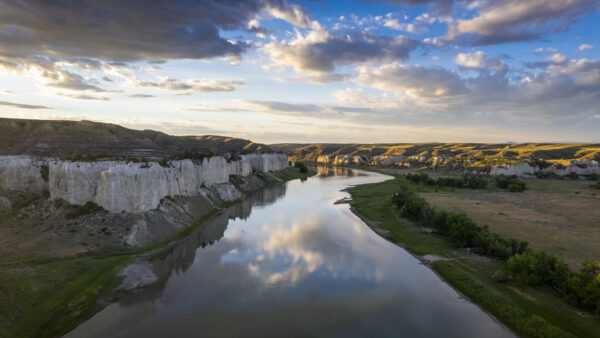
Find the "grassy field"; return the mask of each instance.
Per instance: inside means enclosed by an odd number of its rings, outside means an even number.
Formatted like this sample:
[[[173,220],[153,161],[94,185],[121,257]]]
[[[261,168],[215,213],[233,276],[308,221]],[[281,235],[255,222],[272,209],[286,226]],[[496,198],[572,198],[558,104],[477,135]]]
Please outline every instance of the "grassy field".
[[[446,238],[428,232],[424,232],[422,228],[400,217],[398,210],[391,204],[391,195],[404,187],[424,192],[422,196],[435,193],[435,188],[418,185],[401,178],[397,178],[386,182],[359,186],[349,190],[353,198],[352,206],[357,213],[377,224],[381,228],[389,231],[388,238],[416,255],[434,254],[450,260],[434,262],[431,267],[449,283],[473,301],[494,315],[506,325],[522,336],[529,337],[565,336],[586,337],[600,337],[600,319],[594,315],[580,312],[563,301],[559,294],[552,289],[524,287],[510,283],[498,283],[491,276],[502,268],[503,262],[469,254],[456,248]],[[452,189],[438,189],[437,194],[470,194],[483,193],[472,190],[450,191]]]
[[[509,193],[495,189],[479,191],[429,192],[421,194],[430,204],[443,210],[464,211],[479,224],[487,224],[492,230],[504,235],[529,241],[530,247],[551,253],[567,263],[573,269],[578,269],[582,262],[600,258],[600,192],[590,187],[590,181],[558,180],[542,179],[544,180],[527,180],[528,190],[522,193]]]

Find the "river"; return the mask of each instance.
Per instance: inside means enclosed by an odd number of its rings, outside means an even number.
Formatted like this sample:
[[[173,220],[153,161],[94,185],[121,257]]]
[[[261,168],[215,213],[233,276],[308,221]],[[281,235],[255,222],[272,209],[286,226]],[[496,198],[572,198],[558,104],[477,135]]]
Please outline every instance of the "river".
[[[380,237],[349,210],[348,204],[333,205],[335,201],[348,196],[342,189],[352,185],[379,182],[390,178],[381,174],[338,168],[319,168],[319,174],[304,181],[297,180],[262,190],[210,220],[172,249],[151,260],[152,268],[159,278],[158,282],[107,307],[69,333],[68,337],[488,337],[515,337],[512,333],[476,306],[464,299],[428,268],[404,250]]]

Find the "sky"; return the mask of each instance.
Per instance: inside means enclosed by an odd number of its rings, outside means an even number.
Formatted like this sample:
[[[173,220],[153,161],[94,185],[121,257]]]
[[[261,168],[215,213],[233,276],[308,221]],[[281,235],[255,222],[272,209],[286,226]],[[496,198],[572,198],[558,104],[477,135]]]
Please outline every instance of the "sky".
[[[263,143],[316,142],[362,143],[477,142],[600,142],[600,0],[361,0],[335,1],[237,0],[185,1],[0,0],[0,117],[39,119],[88,120],[113,123],[136,129],[153,129],[176,135],[227,135]]]

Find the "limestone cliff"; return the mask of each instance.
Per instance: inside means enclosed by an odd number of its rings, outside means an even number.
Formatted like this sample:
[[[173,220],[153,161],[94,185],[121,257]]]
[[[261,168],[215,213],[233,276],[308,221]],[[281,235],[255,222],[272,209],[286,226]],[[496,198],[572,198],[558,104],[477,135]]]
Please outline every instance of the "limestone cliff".
[[[242,196],[232,186],[222,186],[229,184],[229,175],[247,176],[253,173],[266,173],[281,170],[288,166],[287,156],[280,154],[242,154],[239,159],[227,161],[222,155],[205,158],[198,164],[189,159],[169,162],[162,165],[157,162],[134,162],[114,161],[78,162],[50,159],[38,159],[27,156],[0,156],[0,189],[41,195],[47,190],[51,200],[63,200],[71,204],[82,205],[92,201],[110,212],[121,212],[140,213],[157,208],[161,201],[168,196],[190,196],[201,193],[204,188],[220,187],[216,190],[223,200],[233,200]]]

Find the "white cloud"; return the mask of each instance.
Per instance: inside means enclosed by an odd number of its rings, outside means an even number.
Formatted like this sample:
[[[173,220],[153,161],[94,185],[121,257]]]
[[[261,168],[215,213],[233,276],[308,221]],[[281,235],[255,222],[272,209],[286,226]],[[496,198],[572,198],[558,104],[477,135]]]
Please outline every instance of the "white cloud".
[[[591,44],[582,44],[578,47],[578,51],[593,50],[595,49],[595,45]]]
[[[493,57],[487,56],[483,51],[478,51],[474,53],[460,53],[455,56],[454,61],[457,65],[467,68],[480,69],[492,69],[496,71],[504,70],[506,67],[506,65],[497,59]]]
[[[331,33],[315,22],[312,28],[307,34],[297,32],[295,37],[287,41],[279,41],[275,39],[263,47],[263,51],[269,56],[272,62],[268,67],[291,67],[298,71],[330,72],[335,70],[337,66],[356,63],[369,62],[380,62],[406,59],[411,51],[416,48],[418,42],[403,36],[392,37],[373,35],[362,32],[356,32],[345,34]]]
[[[594,0],[530,0],[526,1],[516,0],[509,0],[505,1],[491,1],[473,2],[479,5],[479,12],[473,18],[456,20],[449,23],[448,30],[445,38],[449,40],[456,40],[466,36],[470,43],[477,45],[483,45],[500,43],[512,41],[520,41],[533,39],[541,37],[544,33],[570,26],[576,18],[597,5]]]

